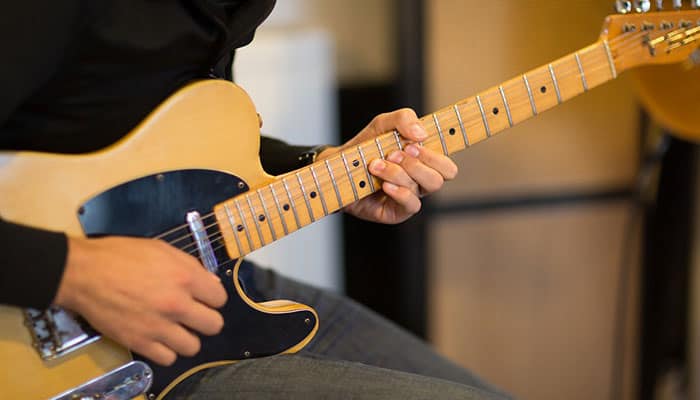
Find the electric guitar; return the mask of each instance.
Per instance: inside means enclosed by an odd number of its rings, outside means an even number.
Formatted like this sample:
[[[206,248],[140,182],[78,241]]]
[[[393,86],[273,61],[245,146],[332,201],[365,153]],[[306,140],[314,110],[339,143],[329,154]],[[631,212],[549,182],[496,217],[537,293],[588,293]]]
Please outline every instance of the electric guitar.
[[[172,95],[122,140],[103,150],[81,156],[27,152],[0,152],[0,211],[7,220],[31,226],[85,236],[122,235],[147,237],[163,240],[199,258],[206,269],[222,278],[230,300],[221,310],[226,324],[220,335],[202,338],[202,351],[194,357],[180,357],[172,367],[159,367],[133,358],[128,350],[103,337],[77,316],[63,309],[37,310],[0,306],[0,360],[5,364],[0,379],[0,399],[122,399],[163,397],[175,384],[199,370],[248,358],[299,351],[315,336],[319,321],[313,308],[285,300],[256,303],[247,296],[238,278],[241,257],[379,190],[380,182],[368,173],[368,163],[408,144],[397,132],[388,132],[355,147],[345,148],[335,156],[281,176],[270,176],[263,171],[259,159],[259,123],[254,106],[244,91],[227,81],[211,80],[192,83]],[[420,144],[448,155],[471,146],[610,80],[627,70],[642,66],[677,63],[698,57],[700,38],[700,9],[608,16],[598,42],[422,118],[430,137]],[[697,91],[690,95],[697,102],[700,96]]]

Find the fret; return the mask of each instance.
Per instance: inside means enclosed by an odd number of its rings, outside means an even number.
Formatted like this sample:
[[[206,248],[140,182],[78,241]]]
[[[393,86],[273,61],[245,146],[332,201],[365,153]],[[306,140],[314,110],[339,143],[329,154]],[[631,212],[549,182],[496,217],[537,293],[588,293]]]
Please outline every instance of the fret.
[[[602,43],[597,43],[580,50],[578,54],[581,61],[581,66],[586,72],[586,78],[587,86],[589,91],[594,88],[608,81],[612,78],[611,74],[611,70],[608,66],[608,61],[606,49]]]
[[[532,110],[532,115],[535,116],[538,114],[537,108],[534,100],[533,93],[530,86],[527,76],[524,74],[522,76],[528,95]]]
[[[279,215],[285,235],[289,234],[288,228],[286,222],[285,216],[283,215],[283,211],[277,195],[274,189],[274,185],[269,185],[269,187]]]
[[[371,192],[375,192],[376,191],[373,180],[372,175],[369,173],[365,156],[361,146],[358,146],[357,148],[368,180],[370,186]]]
[[[323,211],[326,216],[329,214],[323,191],[323,190],[320,185],[319,182],[317,175],[314,169],[313,165],[311,165],[309,169],[310,169],[312,176],[314,182],[319,195],[322,206]]]
[[[237,224],[236,224],[232,213],[229,207],[228,203],[224,203],[224,208],[230,225],[232,230],[232,234],[235,240],[239,253],[239,255],[243,256],[245,254],[242,248],[237,232]]]
[[[277,240],[276,232],[268,211],[264,198],[260,189],[259,189],[255,191],[258,195],[259,200],[262,206],[264,215],[268,223],[272,237],[273,241]]]
[[[331,166],[329,160],[325,160],[325,164],[335,192],[337,199],[338,203],[338,207],[341,208],[344,206],[336,180]]]
[[[617,73],[612,54],[607,40],[603,40],[603,43],[609,64],[613,79],[617,78]]]
[[[296,208],[295,200],[292,195],[290,191],[289,187],[286,181],[286,178],[282,178],[282,183],[290,203],[291,208],[293,212],[294,219],[297,227],[297,229],[301,228],[301,224],[299,218]]]
[[[582,64],[580,57],[578,52],[575,53],[575,58],[579,71],[581,78],[583,88],[586,93],[589,90],[586,78]]]
[[[380,137],[375,137],[374,141],[379,152],[379,154],[381,159],[385,159],[385,155],[381,144],[379,138]]]
[[[258,217],[251,200],[248,194],[245,195],[245,196],[247,203],[249,207],[250,213],[254,222],[259,238],[260,239],[261,247],[265,245],[266,244],[260,227]]]
[[[480,95],[477,95],[476,98],[479,110],[480,111],[484,127],[486,132],[486,136],[490,138],[491,137],[491,133],[487,118],[484,110]]]
[[[505,108],[510,128],[511,126],[512,128],[514,124],[509,105],[502,85],[500,86],[499,87],[499,91]]]
[[[461,115],[459,111],[459,109],[458,104],[454,104],[453,109],[455,114],[456,114],[461,132],[463,137],[464,142],[467,147],[471,146],[468,136],[465,129]]]
[[[393,133],[395,139],[399,150],[403,150],[403,145],[400,138],[399,134],[397,130],[394,130]]]
[[[439,121],[435,113],[433,113],[432,116],[436,127],[438,131],[438,133],[442,148],[444,154],[447,155],[449,154],[448,151],[443,132],[439,123]]]
[[[237,209],[238,213],[242,220],[241,223],[242,221],[243,230],[245,233],[246,238],[249,244],[249,248],[251,252],[255,249],[253,242],[249,233],[249,229],[244,214],[240,205],[240,204],[237,199],[234,199],[234,203]]]
[[[349,179],[350,185],[352,189],[355,201],[359,200],[357,189],[356,190],[354,179],[346,159],[345,155],[342,151],[341,154],[341,158],[348,177]]]
[[[556,94],[558,103],[560,104],[563,102],[560,90],[554,70],[552,64],[549,64],[548,67],[549,71]]]
[[[298,172],[294,175],[296,175],[299,186],[302,192],[303,197],[308,211],[311,222],[315,222],[315,217],[313,213],[309,199],[307,195],[306,190],[303,184],[303,181],[301,177],[300,172]]]

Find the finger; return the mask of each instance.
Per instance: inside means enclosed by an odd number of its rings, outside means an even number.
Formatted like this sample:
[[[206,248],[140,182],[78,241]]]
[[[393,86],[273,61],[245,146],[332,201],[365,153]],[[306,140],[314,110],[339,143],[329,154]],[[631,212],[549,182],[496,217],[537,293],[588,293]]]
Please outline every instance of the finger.
[[[455,178],[458,172],[458,168],[454,161],[448,157],[447,157],[442,154],[425,147],[414,145],[409,145],[404,149],[406,153],[412,157],[419,159],[422,163],[431,168],[441,175],[444,180],[451,180]]]
[[[410,190],[404,187],[398,186],[390,182],[384,182],[382,185],[383,192],[402,207],[407,213],[414,214],[421,210],[421,202],[417,194]]]
[[[186,356],[192,356],[198,353],[201,347],[201,344],[199,338],[179,324],[169,321],[164,321],[158,329],[154,330],[155,334],[154,339],[163,344],[178,354]]]
[[[190,291],[193,298],[211,307],[216,308],[222,307],[227,302],[227,294],[221,282],[217,276],[210,273],[193,257],[182,252],[178,252],[183,260],[191,270],[191,275],[188,277],[187,286]]]
[[[220,332],[224,325],[224,320],[221,314],[217,311],[202,304],[197,302],[194,302],[178,316],[178,322],[179,322],[191,329],[206,335],[215,335]]]
[[[438,173],[443,179],[448,181],[454,179],[457,175],[458,170],[457,165],[449,157],[425,147],[411,144],[404,149],[406,153],[413,158],[420,160],[421,163]]]
[[[405,157],[401,164],[401,166],[407,174],[419,187],[423,189],[425,193],[431,193],[437,191],[443,186],[444,180],[443,176],[439,172],[422,162],[420,159],[410,155],[412,150],[417,150],[417,146],[409,146],[407,149],[408,156]]]
[[[174,351],[161,343],[154,341],[142,341],[144,342],[134,344],[131,348],[131,350],[155,362],[160,365],[169,366],[175,362],[177,355]]]
[[[400,165],[406,157],[402,152],[397,151],[392,153],[388,156],[386,161],[378,159],[371,162],[369,167],[372,174],[383,180],[408,189],[417,193],[418,187],[417,183],[410,177],[405,169]]]
[[[378,115],[370,125],[373,127],[375,135],[391,131],[396,130],[405,138],[418,142],[425,140],[429,136],[422,126],[416,114],[412,109],[405,108],[388,113]]]

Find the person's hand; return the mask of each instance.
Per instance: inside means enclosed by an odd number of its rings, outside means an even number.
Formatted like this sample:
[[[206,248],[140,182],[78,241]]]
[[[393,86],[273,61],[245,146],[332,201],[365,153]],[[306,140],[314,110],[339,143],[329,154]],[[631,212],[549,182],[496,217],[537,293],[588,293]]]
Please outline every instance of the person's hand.
[[[359,218],[371,221],[392,224],[403,222],[420,210],[421,206],[420,197],[439,190],[445,181],[455,178],[458,171],[456,164],[449,158],[442,154],[416,144],[412,144],[405,147],[403,151],[395,151],[387,155],[385,160],[376,159],[369,163],[369,172],[382,180],[382,190],[343,208],[345,211]],[[396,130],[405,138],[414,142],[420,142],[429,137],[412,109],[401,109],[396,111],[378,115],[362,131],[340,148],[330,148],[320,153],[318,159],[323,159],[331,156],[347,146],[355,146],[380,134]]]
[[[200,340],[192,331],[208,335],[218,334],[223,326],[223,318],[215,308],[223,306],[228,298],[219,278],[206,271],[196,259],[158,240],[115,237],[97,239],[69,238],[69,249],[65,270],[54,303],[79,313],[98,331],[134,351],[162,365],[171,365],[178,355],[192,356],[200,350]]]

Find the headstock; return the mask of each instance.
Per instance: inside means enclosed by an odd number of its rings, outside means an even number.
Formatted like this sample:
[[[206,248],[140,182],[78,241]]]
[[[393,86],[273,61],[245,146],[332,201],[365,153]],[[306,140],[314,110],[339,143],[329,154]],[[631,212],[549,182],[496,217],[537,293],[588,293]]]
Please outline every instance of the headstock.
[[[700,0],[685,1],[677,0],[670,1],[656,0],[653,5],[656,11],[650,11],[653,3],[649,0],[622,1],[618,0],[615,7],[620,14],[609,16],[606,20],[600,39],[608,41],[617,70],[622,71],[639,66],[678,63],[688,60],[693,60],[692,56],[696,56],[700,42]]]

